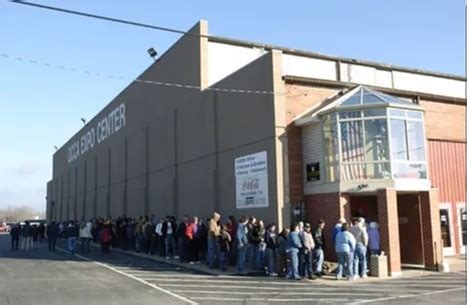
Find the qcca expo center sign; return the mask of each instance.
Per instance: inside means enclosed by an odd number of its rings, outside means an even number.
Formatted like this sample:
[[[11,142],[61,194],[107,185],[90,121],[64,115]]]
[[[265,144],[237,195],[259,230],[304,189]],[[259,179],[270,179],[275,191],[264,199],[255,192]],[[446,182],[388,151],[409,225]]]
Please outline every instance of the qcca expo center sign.
[[[122,103],[101,120],[97,124],[95,127],[92,127],[78,139],[74,142],[69,145],[67,149],[67,157],[68,163],[70,163],[77,159],[81,155],[93,148],[97,141],[98,144],[102,142],[107,138],[113,134],[117,132],[126,125],[126,108],[124,103]]]

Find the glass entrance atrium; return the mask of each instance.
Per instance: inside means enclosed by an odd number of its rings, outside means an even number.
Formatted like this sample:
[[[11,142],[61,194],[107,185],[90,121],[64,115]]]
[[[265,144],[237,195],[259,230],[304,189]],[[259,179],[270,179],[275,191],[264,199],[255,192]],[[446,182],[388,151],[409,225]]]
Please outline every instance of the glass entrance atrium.
[[[325,174],[327,182],[379,179],[427,179],[427,171],[424,130],[424,115],[421,107],[413,103],[365,87],[359,86],[336,100],[334,107],[325,110],[318,114],[322,122],[323,130],[325,169]]]

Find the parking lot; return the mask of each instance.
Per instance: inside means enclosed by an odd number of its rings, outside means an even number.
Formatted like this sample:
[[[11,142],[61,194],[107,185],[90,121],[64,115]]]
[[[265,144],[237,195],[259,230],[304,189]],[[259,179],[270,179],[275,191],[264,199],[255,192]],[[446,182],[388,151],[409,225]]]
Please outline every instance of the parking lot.
[[[45,244],[36,244],[34,250],[29,252],[10,252],[9,247],[9,236],[0,234],[0,268],[2,276],[0,288],[0,304],[129,304],[133,303],[144,304],[314,304],[330,303],[361,304],[398,304],[402,302],[412,304],[439,304],[447,301],[451,304],[465,304],[465,272],[455,272],[415,277],[372,281],[371,280],[351,282],[342,281],[336,282],[331,277],[313,282],[305,281],[295,282],[282,279],[274,279],[263,277],[215,276],[188,268],[114,251],[108,255],[102,255],[95,247],[89,255],[72,255],[60,250],[55,253],[48,252]]]

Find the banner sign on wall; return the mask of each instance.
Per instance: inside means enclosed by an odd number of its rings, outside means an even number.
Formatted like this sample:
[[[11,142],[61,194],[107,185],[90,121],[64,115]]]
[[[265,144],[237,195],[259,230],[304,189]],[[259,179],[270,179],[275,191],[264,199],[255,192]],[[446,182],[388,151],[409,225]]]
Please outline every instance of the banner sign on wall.
[[[236,205],[237,209],[252,208],[260,208],[269,206],[268,195],[268,178],[267,151],[257,153],[240,157],[235,159],[236,192]]]

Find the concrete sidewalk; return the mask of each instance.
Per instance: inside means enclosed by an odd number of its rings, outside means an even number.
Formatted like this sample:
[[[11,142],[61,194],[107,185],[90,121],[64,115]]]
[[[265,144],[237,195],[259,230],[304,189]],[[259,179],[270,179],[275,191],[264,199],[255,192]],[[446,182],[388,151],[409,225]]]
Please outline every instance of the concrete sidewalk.
[[[454,272],[464,272],[467,270],[466,266],[467,262],[467,257],[464,253],[464,255],[453,256],[445,257],[445,261],[449,264],[450,270]]]
[[[112,248],[111,250],[142,258],[144,258],[159,262],[166,263],[174,266],[187,268],[196,271],[215,276],[237,276],[235,266],[228,266],[228,270],[224,272],[219,269],[215,269],[209,268],[205,263],[195,264],[184,263],[180,262],[176,259],[167,259],[156,255],[149,255],[132,251],[126,251],[116,248]],[[335,280],[334,274],[329,274],[315,280],[304,279],[304,281],[317,282],[324,282],[327,284],[337,283],[340,285],[348,283],[350,284],[379,282],[399,278],[409,278],[441,274],[441,272],[432,271],[423,269],[403,269],[400,276],[395,277],[379,278],[370,276],[366,278],[348,282],[343,280],[339,281]],[[458,272],[465,271],[465,267],[466,257],[465,256],[448,257],[447,259],[450,266],[450,271]],[[259,270],[249,270],[247,277],[260,277],[269,278],[265,273]],[[101,247],[97,244],[94,244],[95,247]]]

